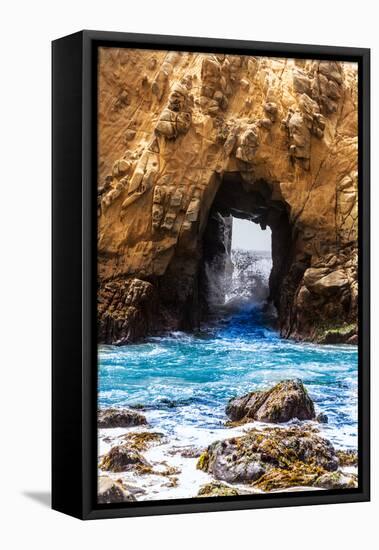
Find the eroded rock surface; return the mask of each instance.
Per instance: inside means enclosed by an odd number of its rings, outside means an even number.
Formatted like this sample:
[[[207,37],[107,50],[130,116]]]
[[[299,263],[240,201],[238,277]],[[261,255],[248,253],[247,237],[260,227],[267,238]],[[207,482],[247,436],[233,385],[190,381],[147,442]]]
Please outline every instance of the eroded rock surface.
[[[277,384],[272,388],[266,391],[256,391],[230,400],[226,408],[226,412],[232,421],[239,421],[244,420],[248,421],[255,420],[265,422],[279,423],[286,422],[292,419],[305,420],[311,420],[315,418],[315,411],[313,402],[309,396],[301,380],[287,380]]]
[[[348,341],[356,344],[357,300],[357,183],[358,179],[357,134],[357,65],[351,63],[210,54],[104,48],[99,51],[99,152],[98,175],[99,341],[110,343],[128,343],[158,330],[195,328],[206,308],[200,275],[204,264],[204,236],[213,214],[236,215],[272,229],[273,268],[270,280],[270,298],[278,309],[281,336],[320,341]]]

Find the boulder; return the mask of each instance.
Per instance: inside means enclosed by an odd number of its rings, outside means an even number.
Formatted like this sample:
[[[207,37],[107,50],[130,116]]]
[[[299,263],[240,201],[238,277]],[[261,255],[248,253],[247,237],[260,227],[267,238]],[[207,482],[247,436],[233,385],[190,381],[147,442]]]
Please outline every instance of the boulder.
[[[102,409],[98,411],[98,428],[124,428],[134,426],[144,425],[148,423],[147,422],[145,416],[138,412],[133,410],[127,409],[110,408],[106,409]]]
[[[127,444],[113,447],[102,459],[100,463],[100,467],[102,470],[114,472],[123,472],[133,470],[135,470],[139,473],[147,473],[151,471],[151,466],[137,450],[130,449],[130,448]]]
[[[339,461],[332,444],[326,439],[319,435],[318,431],[313,428],[306,428],[296,426],[285,428],[270,428],[263,430],[251,430],[245,435],[222,441],[217,441],[210,445],[200,457],[196,467],[207,472],[217,479],[232,483],[250,483],[258,480],[273,469],[282,469],[287,476],[302,467],[303,474],[312,474],[312,481],[325,472],[338,470]]]
[[[97,502],[100,504],[105,504],[122,502],[131,501],[136,501],[135,496],[120,482],[112,479],[108,476],[99,476],[98,481],[98,489]]]
[[[306,390],[301,380],[287,380],[279,383],[269,390],[251,392],[243,396],[235,398],[230,400],[226,408],[226,414],[230,417],[232,421],[250,420],[279,423],[287,422],[292,419],[296,418],[300,420],[311,420],[315,418],[315,411],[313,403]]]

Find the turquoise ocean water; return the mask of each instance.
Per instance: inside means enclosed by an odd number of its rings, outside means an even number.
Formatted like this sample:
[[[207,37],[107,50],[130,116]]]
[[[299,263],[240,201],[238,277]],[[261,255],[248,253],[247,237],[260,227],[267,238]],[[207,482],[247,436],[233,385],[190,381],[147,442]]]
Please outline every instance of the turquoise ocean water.
[[[103,345],[99,349],[99,406],[144,407],[152,428],[162,430],[165,434],[192,433],[211,430],[216,436],[223,429],[226,420],[225,407],[231,397],[244,394],[252,390],[269,388],[280,380],[300,378],[306,386],[315,403],[317,411],[327,413],[329,424],[320,426],[325,434],[337,447],[357,448],[357,347],[346,345],[319,345],[282,339],[266,323],[265,318],[259,306],[246,305],[212,328],[207,328],[196,334],[177,333],[149,339],[142,343],[120,347]]]

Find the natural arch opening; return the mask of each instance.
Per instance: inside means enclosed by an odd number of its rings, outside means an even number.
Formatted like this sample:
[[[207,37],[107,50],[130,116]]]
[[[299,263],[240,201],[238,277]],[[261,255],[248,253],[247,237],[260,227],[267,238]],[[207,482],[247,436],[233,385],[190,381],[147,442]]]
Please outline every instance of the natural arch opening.
[[[272,193],[270,184],[262,179],[252,184],[244,181],[239,173],[229,173],[224,176],[213,201],[202,239],[202,254],[199,271],[198,286],[198,300],[201,320],[205,320],[216,315],[221,306],[227,302],[252,300],[258,303],[265,302],[274,306],[279,315],[285,307],[287,293],[291,291],[287,275],[291,267],[293,256],[293,236],[285,201],[271,199]],[[243,246],[238,246],[238,240],[233,239],[233,220],[245,220],[251,228],[249,237],[249,230],[245,231]],[[263,272],[259,278],[257,262],[262,260],[263,255],[272,263],[266,289]],[[269,244],[267,238],[258,241],[255,223],[269,238]],[[294,289],[297,284],[293,281]]]

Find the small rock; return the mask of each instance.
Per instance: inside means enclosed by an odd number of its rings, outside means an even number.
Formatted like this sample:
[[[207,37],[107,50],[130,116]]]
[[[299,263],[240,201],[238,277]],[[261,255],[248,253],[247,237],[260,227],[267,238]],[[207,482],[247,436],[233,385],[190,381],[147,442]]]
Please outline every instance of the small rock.
[[[320,423],[328,423],[328,416],[324,413],[319,413],[316,417],[316,421]]]
[[[127,409],[122,409],[111,408],[98,411],[98,428],[124,428],[133,426],[137,426],[147,424],[145,416],[140,413],[133,410]]]
[[[346,474],[340,471],[334,472],[328,472],[320,476],[315,482],[314,486],[326,489],[343,489],[356,488],[358,485],[357,480],[357,476],[353,474]]]
[[[147,473],[151,471],[151,466],[139,452],[131,449],[128,445],[124,444],[119,446],[113,447],[102,459],[100,466],[102,470],[114,472],[123,472],[132,470],[136,470],[140,473]]]
[[[210,497],[231,496],[237,496],[240,494],[238,490],[234,488],[218,482],[212,482],[202,486],[199,490],[197,496],[204,497]]]
[[[107,476],[99,476],[98,481],[98,493],[97,500],[99,504],[104,504],[121,502],[132,501],[136,501],[135,496],[120,482],[114,480]]]

